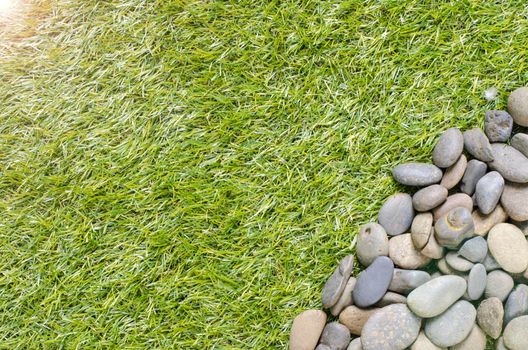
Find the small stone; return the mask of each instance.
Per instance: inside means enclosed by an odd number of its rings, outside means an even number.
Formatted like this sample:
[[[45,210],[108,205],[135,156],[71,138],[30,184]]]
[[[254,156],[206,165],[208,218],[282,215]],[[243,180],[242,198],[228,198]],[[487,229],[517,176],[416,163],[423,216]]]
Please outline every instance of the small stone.
[[[406,163],[398,165],[394,168],[392,173],[395,180],[403,185],[412,186],[418,186],[422,187],[431,185],[440,182],[442,175],[442,171],[437,167],[435,165],[423,163]]]
[[[509,218],[502,206],[499,204],[492,213],[487,215],[483,214],[478,210],[474,210],[472,213],[472,217],[474,222],[475,228],[475,234],[481,236],[485,236],[489,231],[492,227],[499,223],[505,222]]]
[[[358,259],[363,266],[368,267],[378,256],[388,256],[389,243],[387,235],[384,228],[380,224],[374,223],[368,223],[362,227],[358,235],[356,246],[356,254]]]
[[[315,348],[326,324],[327,315],[322,310],[306,310],[300,314],[294,319],[290,335],[289,345],[289,349],[294,350],[311,350]]]
[[[511,116],[508,112],[499,110],[490,110],[485,112],[485,132],[490,142],[506,142],[509,138],[511,134],[513,125],[513,120]]]
[[[513,279],[510,275],[505,272],[501,270],[495,270],[488,273],[485,291],[485,297],[487,298],[496,297],[503,302],[505,301],[512,290],[514,285]]]
[[[445,275],[455,275],[459,274],[459,272],[451,268],[447,263],[445,258],[441,258],[441,259],[437,261],[437,266],[440,272]]]
[[[435,345],[442,347],[449,347],[461,343],[470,333],[474,325],[476,317],[476,311],[473,305],[467,301],[463,300],[460,300],[447,309],[445,312],[438,316],[427,320],[425,324],[425,334]]]
[[[389,286],[389,290],[398,293],[403,294],[407,294],[419,286],[429,281],[432,277],[427,272],[419,270],[405,270],[396,268],[394,270],[392,280]]]
[[[323,289],[322,296],[322,301],[324,308],[329,308],[336,304],[340,297],[344,289],[352,271],[354,264],[353,255],[349,255],[340,261],[338,268],[336,268],[331,276],[327,281]]]
[[[438,243],[443,246],[449,248],[455,248],[464,240],[471,237],[474,232],[474,225],[471,213],[467,208],[457,207],[442,216],[435,224],[435,237]]]
[[[474,265],[469,274],[467,284],[468,284],[467,291],[468,296],[472,300],[478,300],[483,295],[485,288],[487,280],[487,273],[484,265],[480,264]]]
[[[403,350],[409,347],[416,339],[421,327],[421,319],[413,314],[405,304],[392,304],[381,309],[370,317],[365,324],[362,331],[361,338],[362,345],[364,350]]]
[[[359,307],[365,308],[373,305],[379,301],[387,291],[393,277],[394,265],[391,259],[382,255],[381,257],[376,258],[372,264],[360,273],[352,293],[354,302]]]
[[[490,214],[496,207],[501,197],[505,184],[504,180],[500,174],[496,171],[492,171],[481,178],[477,183],[475,191],[476,203],[483,214]]]
[[[463,151],[464,143],[464,139],[462,133],[459,129],[455,128],[450,128],[442,133],[433,151],[432,158],[433,156],[433,163],[437,166],[441,168],[446,168],[454,164],[458,160],[461,155]]]
[[[378,308],[361,309],[356,306],[352,305],[347,307],[340,313],[339,318],[340,323],[346,326],[351,334],[359,336],[365,323],[371,316],[375,312],[380,309]]]
[[[444,174],[440,183],[442,186],[449,190],[455,187],[461,180],[465,172],[468,163],[465,155],[461,155],[457,162],[448,168],[446,170]]]
[[[512,92],[508,98],[508,111],[513,118],[514,122],[519,125],[524,126],[528,126],[528,87],[520,87]]]
[[[463,136],[464,140],[464,146],[467,151],[475,158],[479,160],[484,162],[488,162],[493,161],[494,157],[492,153],[489,140],[480,128],[474,128],[464,132]]]
[[[424,248],[428,242],[430,237],[433,226],[433,215],[430,213],[421,213],[416,215],[412,223],[411,228],[411,237],[414,245],[416,249],[420,250]]]
[[[512,273],[522,273],[528,268],[528,243],[523,233],[514,225],[506,223],[502,223],[493,227],[488,234],[488,248],[491,254],[503,270]]]
[[[500,266],[489,252],[488,250],[488,253],[482,263],[485,267],[487,272],[499,269],[501,268]]]
[[[473,327],[469,335],[460,343],[452,347],[451,350],[485,350],[486,346],[486,335],[477,325],[473,325]]]
[[[528,316],[521,316],[511,321],[506,327],[504,331],[503,336],[504,343],[507,348],[511,350],[524,350],[528,349],[528,337],[526,336],[528,333]]]
[[[421,331],[418,336],[417,338],[411,347],[410,350],[447,350],[447,348],[443,347],[439,347],[434,344],[428,339],[423,331]]]
[[[461,191],[471,196],[475,190],[476,185],[480,178],[486,174],[487,168],[486,163],[480,161],[475,159],[469,161],[466,170],[462,179],[460,187]]]
[[[477,309],[477,321],[482,330],[489,336],[494,339],[497,339],[501,335],[503,323],[504,311],[503,305],[499,298],[492,297],[484,300],[480,303]]]
[[[528,135],[523,133],[518,133],[513,136],[511,143],[511,146],[516,149],[520,152],[526,157],[528,157]]]
[[[444,203],[440,206],[433,210],[434,220],[435,222],[441,217],[453,209],[458,207],[462,207],[467,209],[471,212],[473,209],[473,201],[471,197],[466,194],[462,193],[457,193],[448,197]]]
[[[332,306],[330,310],[332,315],[335,316],[339,315],[340,312],[346,307],[353,304],[353,301],[352,292],[355,286],[357,280],[353,277],[350,277],[346,285],[340,298],[337,303],[333,306]]]
[[[492,153],[494,157],[493,161],[489,163],[490,168],[499,172],[503,177],[506,180],[517,183],[528,183],[528,158],[526,157],[520,152],[514,148],[508,145],[500,143],[491,144]]]
[[[388,235],[393,236],[399,235],[407,231],[411,226],[414,216],[414,211],[412,203],[412,199],[410,195],[403,193],[398,193],[389,197],[383,205],[379,212],[378,219],[379,224],[383,227]]]
[[[400,294],[388,291],[383,297],[376,305],[378,307],[382,307],[393,304],[401,303],[406,304],[406,297]]]
[[[431,280],[423,284],[411,292],[407,298],[407,303],[410,309],[418,316],[426,318],[434,317],[439,315],[449,308],[454,303],[466,292],[467,284],[465,280],[461,276],[446,275]]]
[[[528,184],[518,184],[510,182],[506,182],[501,198],[501,203],[503,207],[506,212],[513,220],[520,221],[524,221],[528,220],[528,205],[525,204],[528,203]]]
[[[428,211],[438,206],[443,203],[447,199],[448,193],[447,189],[440,185],[431,185],[422,189],[415,193],[412,199],[413,207],[418,211],[423,212]]]
[[[512,320],[517,317],[528,314],[528,286],[519,283],[509,295],[505,304],[504,311],[504,324],[506,325]]]
[[[486,240],[482,236],[477,236],[466,241],[461,247],[458,252],[460,256],[474,263],[479,263],[484,261],[488,252],[488,248]]]
[[[431,259],[423,255],[415,248],[411,238],[411,235],[407,233],[394,237],[389,240],[389,256],[395,264],[401,268],[413,270],[426,266],[431,260]]]
[[[363,349],[360,338],[355,338],[357,339],[352,340],[347,349],[348,350],[363,350]]]
[[[441,259],[444,255],[444,249],[441,245],[440,246],[436,240],[434,233],[434,228],[431,228],[431,233],[428,242],[424,248],[420,251],[422,255],[426,256],[432,259]]]
[[[460,272],[466,272],[472,269],[474,265],[473,263],[459,256],[457,252],[452,251],[447,254],[445,258],[449,266],[453,269]]]
[[[350,342],[350,333],[348,328],[338,322],[331,322],[326,325],[324,329],[320,339],[320,343],[327,346],[333,350],[345,350],[348,346]]]

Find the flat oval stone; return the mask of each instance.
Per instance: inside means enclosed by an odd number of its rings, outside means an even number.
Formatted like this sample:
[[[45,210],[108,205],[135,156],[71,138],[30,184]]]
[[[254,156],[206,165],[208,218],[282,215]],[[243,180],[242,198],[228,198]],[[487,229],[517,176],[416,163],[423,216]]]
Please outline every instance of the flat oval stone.
[[[473,327],[469,335],[460,343],[452,347],[451,346],[451,350],[486,350],[486,335],[477,325],[473,325]]]
[[[512,273],[520,273],[525,271],[528,266],[528,243],[523,233],[514,225],[506,223],[502,223],[493,227],[488,234],[488,248],[491,254],[500,266],[506,271]]]
[[[352,305],[353,301],[352,292],[354,288],[357,281],[355,277],[350,277],[345,287],[341,296],[338,301],[335,305],[331,307],[330,311],[333,316],[337,316],[344,308],[350,305]]]
[[[409,186],[421,186],[419,187],[428,186],[440,182],[442,176],[442,172],[439,168],[432,164],[422,163],[404,163],[406,164],[401,164],[395,167],[392,172],[394,179],[401,184]]]
[[[488,139],[485,135],[480,128],[474,128],[464,132],[463,136],[464,140],[464,146],[467,151],[475,158],[482,161],[487,162],[491,162],[494,158],[491,149],[490,143]]]
[[[509,218],[502,206],[499,204],[492,213],[487,215],[483,214],[478,210],[474,210],[472,213],[472,217],[474,222],[475,228],[475,234],[481,236],[485,236],[489,231],[492,227],[499,223],[505,222]]]
[[[387,291],[393,275],[394,267],[392,260],[384,256],[376,258],[372,264],[360,273],[353,291],[353,299],[356,306],[364,308],[371,306],[377,303]]]
[[[398,293],[403,294],[407,294],[419,286],[429,281],[432,277],[427,272],[419,270],[407,270],[395,268],[393,275],[392,280],[389,286],[389,290]]]
[[[484,265],[480,264],[476,264],[470,271],[468,278],[467,285],[468,283],[467,292],[468,295],[471,300],[478,300],[483,295],[485,288],[487,280],[487,273]]]
[[[319,343],[328,346],[332,350],[345,350],[348,346],[350,342],[350,333],[348,328],[338,322],[331,322],[326,325],[323,331]]]
[[[477,309],[477,321],[482,330],[489,336],[494,339],[496,339],[500,337],[502,331],[504,312],[503,304],[499,299],[495,297],[491,297],[484,300],[480,303]]]
[[[475,190],[476,185],[480,178],[486,174],[487,168],[486,163],[480,161],[475,159],[468,161],[467,167],[461,182],[460,187],[461,191],[471,196]]]
[[[463,296],[466,291],[467,283],[461,276],[445,275],[431,280],[418,287],[409,294],[407,298],[407,303],[410,309],[417,315],[421,317],[428,318],[438,316],[446,310],[461,297]]]
[[[363,349],[360,338],[357,338],[352,340],[347,349],[348,350],[363,350]]]
[[[499,110],[490,110],[485,112],[485,132],[490,142],[506,142],[509,138],[511,134],[513,125],[513,119],[509,113],[505,111]]]
[[[444,255],[444,249],[441,245],[440,246],[436,240],[434,233],[434,227],[433,229],[432,227],[430,236],[428,241],[425,247],[420,251],[422,255],[426,256],[432,259],[441,259]]]
[[[374,223],[368,223],[362,227],[358,235],[356,246],[356,254],[358,259],[363,266],[368,267],[378,256],[388,256],[389,244],[388,238],[385,229],[380,224]]]
[[[465,172],[468,163],[465,155],[461,155],[457,162],[448,168],[446,170],[444,174],[440,183],[442,186],[449,190],[455,187],[461,180]]]
[[[383,227],[388,235],[393,236],[399,235],[407,231],[410,227],[414,218],[414,211],[411,196],[405,193],[398,193],[389,197],[383,205],[379,212],[378,219],[379,224]]]
[[[393,304],[401,303],[406,304],[406,297],[403,295],[394,292],[388,291],[383,297],[376,305],[378,307],[382,307]]]
[[[367,321],[362,330],[361,339],[362,345],[364,350],[403,350],[409,347],[416,339],[421,327],[421,319],[412,313],[405,304],[392,304],[381,309],[370,317]]]
[[[512,277],[507,273],[501,270],[495,270],[488,273],[485,291],[485,297],[487,298],[496,297],[503,302],[505,301],[512,290],[514,286],[514,282]]]
[[[473,209],[473,201],[471,197],[466,194],[462,193],[456,193],[448,197],[444,203],[440,206],[433,210],[434,220],[435,222],[441,217],[453,209],[458,207],[462,207],[467,209],[471,212]]]
[[[339,321],[348,328],[351,334],[359,336],[360,335],[364,325],[366,322],[379,308],[360,309],[356,306],[352,305],[345,308],[339,315]]]
[[[430,237],[433,226],[433,215],[430,213],[418,213],[413,220],[411,227],[411,237],[414,245],[416,249],[420,250],[424,248],[428,242]]]
[[[518,133],[513,136],[511,143],[511,146],[516,149],[520,152],[525,156],[528,157],[528,135],[523,133]]]
[[[325,284],[322,294],[322,302],[324,308],[329,308],[336,304],[340,297],[344,289],[352,271],[354,264],[353,255],[349,255],[342,259],[338,266],[330,277]]]
[[[433,151],[432,158],[435,165],[441,168],[446,168],[454,164],[459,158],[463,151],[464,143],[464,139],[461,131],[457,128],[450,128],[442,133]]]
[[[513,118],[516,124],[523,126],[528,126],[528,87],[522,87],[513,91],[508,98],[508,111]]]
[[[414,207],[417,211],[425,212],[437,207],[441,204],[447,199],[448,193],[447,189],[440,185],[431,185],[416,192],[412,198],[412,202]]]
[[[445,258],[450,267],[455,270],[461,272],[466,272],[470,270],[474,267],[473,263],[459,256],[457,252],[452,251],[447,254]]]
[[[506,180],[517,183],[528,183],[528,158],[526,157],[520,152],[514,148],[505,144],[497,143],[491,145],[492,153],[494,157],[493,161],[489,163],[490,168],[499,172]]]
[[[418,336],[417,338],[411,347],[410,350],[447,350],[447,348],[441,347],[439,347],[434,344],[428,339],[423,331],[421,331]]]
[[[484,261],[488,252],[488,248],[486,240],[482,236],[477,236],[466,241],[461,247],[458,252],[460,256],[474,263],[479,263]]]
[[[471,213],[467,208],[457,207],[442,216],[435,224],[435,237],[438,243],[443,246],[449,248],[456,248],[464,240],[471,237],[474,232],[474,225]]]
[[[297,316],[293,322],[289,342],[289,349],[294,350],[299,350],[314,349],[317,345],[319,339],[324,329],[327,317],[326,313],[320,310],[306,310]]]
[[[415,248],[410,234],[409,233],[393,237],[389,241],[389,257],[393,260],[394,264],[402,268],[411,270],[420,268],[426,266],[431,260],[431,259],[423,255]]]
[[[490,214],[496,207],[501,197],[505,184],[504,180],[500,174],[496,171],[492,171],[481,178],[478,182],[476,186],[475,193],[476,203],[480,210],[484,214]]]
[[[528,337],[526,336],[528,333],[528,316],[521,316],[511,321],[506,327],[504,331],[503,337],[504,343],[508,349],[513,350],[524,350],[528,349]]]
[[[528,286],[519,283],[509,295],[505,304],[504,311],[504,324],[508,324],[512,320],[517,317],[528,314]]]
[[[447,309],[444,313],[433,318],[427,320],[425,324],[425,334],[435,345],[442,347],[450,347],[462,342],[470,333],[475,322],[476,316],[476,310],[472,304],[464,300],[460,300]]]
[[[506,182],[501,198],[501,203],[503,207],[506,212],[513,220],[520,221],[524,221],[528,220],[528,205],[525,204],[528,203],[528,184],[519,184],[508,182]]]

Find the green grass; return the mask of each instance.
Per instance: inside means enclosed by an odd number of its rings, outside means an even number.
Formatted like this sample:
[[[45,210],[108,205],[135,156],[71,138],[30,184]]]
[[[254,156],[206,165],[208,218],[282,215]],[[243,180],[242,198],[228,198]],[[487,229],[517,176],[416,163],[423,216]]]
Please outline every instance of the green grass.
[[[528,10],[524,1],[277,1],[60,0],[36,4],[47,7],[18,34],[4,25],[0,48],[0,349],[255,349],[286,348],[292,318],[306,308],[320,308],[320,290],[337,262],[352,251],[358,226],[373,219],[385,198],[399,189],[389,172],[399,161],[428,160],[437,134],[453,125],[464,129],[483,124],[484,110],[504,107],[509,91],[528,83]],[[485,88],[497,86],[500,98],[488,104],[482,97]]]

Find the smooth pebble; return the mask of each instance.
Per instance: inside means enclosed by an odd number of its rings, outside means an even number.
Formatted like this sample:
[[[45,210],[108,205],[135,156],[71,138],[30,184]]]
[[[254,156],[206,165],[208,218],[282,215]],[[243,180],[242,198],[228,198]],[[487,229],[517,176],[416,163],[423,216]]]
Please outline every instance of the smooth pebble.
[[[327,316],[325,312],[321,310],[306,310],[294,318],[290,334],[289,345],[289,350],[313,350],[316,346],[325,326]]]
[[[388,256],[389,244],[388,237],[384,228],[380,224],[374,223],[368,223],[361,228],[357,238],[356,249],[356,254],[359,261],[363,266],[368,267],[378,256]]]
[[[481,161],[487,162],[492,161],[494,157],[491,150],[491,146],[489,140],[480,128],[474,128],[463,133],[464,143],[464,148],[475,158]]]
[[[486,215],[491,213],[496,207],[501,197],[504,187],[505,183],[503,178],[497,171],[492,171],[487,174],[480,179],[477,184],[475,189],[475,193],[476,203],[481,212]]]
[[[322,294],[322,302],[324,308],[329,308],[336,304],[340,297],[344,289],[352,271],[354,264],[354,260],[353,255],[349,255],[341,260],[339,264],[325,284]]]
[[[434,184],[440,182],[442,175],[442,170],[433,164],[421,163],[404,163],[406,164],[401,164],[395,167],[392,172],[394,179],[401,184],[409,186],[418,186],[422,187]]]
[[[433,163],[437,166],[441,168],[446,168],[454,164],[458,160],[461,155],[463,151],[464,145],[464,140],[462,132],[457,128],[449,128],[441,134],[434,148],[432,153]]]
[[[433,318],[429,319],[425,322],[425,334],[435,345],[442,347],[449,347],[460,343],[469,335],[475,323],[476,315],[476,311],[473,305],[467,301],[463,300],[460,300],[447,309],[444,313]]]
[[[460,184],[460,190],[465,193],[469,195],[473,194],[477,183],[480,179],[482,177],[486,174],[487,167],[486,163],[480,161],[475,159],[473,159],[468,162],[466,170]]]
[[[392,260],[384,256],[382,256],[375,259],[373,263],[359,274],[352,293],[355,306],[366,308],[373,305],[379,301],[387,291],[393,277],[394,267]]]
[[[405,269],[414,270],[425,266],[432,260],[428,257],[423,255],[415,248],[410,234],[406,233],[398,236],[392,237],[389,241],[389,256],[397,267]]]
[[[398,193],[389,197],[380,209],[378,217],[378,222],[385,230],[388,235],[393,236],[399,235],[407,231],[411,226],[414,216],[414,212],[411,195],[404,193]]]

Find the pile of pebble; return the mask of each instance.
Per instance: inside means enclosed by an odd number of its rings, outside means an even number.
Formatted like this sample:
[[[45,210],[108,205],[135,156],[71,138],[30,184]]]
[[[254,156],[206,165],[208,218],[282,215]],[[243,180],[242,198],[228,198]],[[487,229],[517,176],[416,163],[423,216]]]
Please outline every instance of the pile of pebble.
[[[377,223],[369,223],[362,227],[357,237],[356,256],[365,269],[356,277],[351,277],[354,264],[353,254],[343,258],[325,285],[322,294],[322,305],[334,318],[329,321],[326,311],[309,309],[297,316],[293,322],[290,337],[290,350],[431,350],[436,349],[477,350],[486,348],[487,336],[495,340],[496,349],[528,350],[528,203],[528,134],[518,133],[511,138],[513,123],[528,127],[528,86],[513,91],[508,100],[508,111],[491,110],[486,112],[484,132],[478,128],[463,132],[452,127],[441,134],[432,154],[432,164],[418,163],[402,164],[393,169],[393,179],[404,185],[421,188],[413,196],[400,192],[388,198],[380,210]]]

